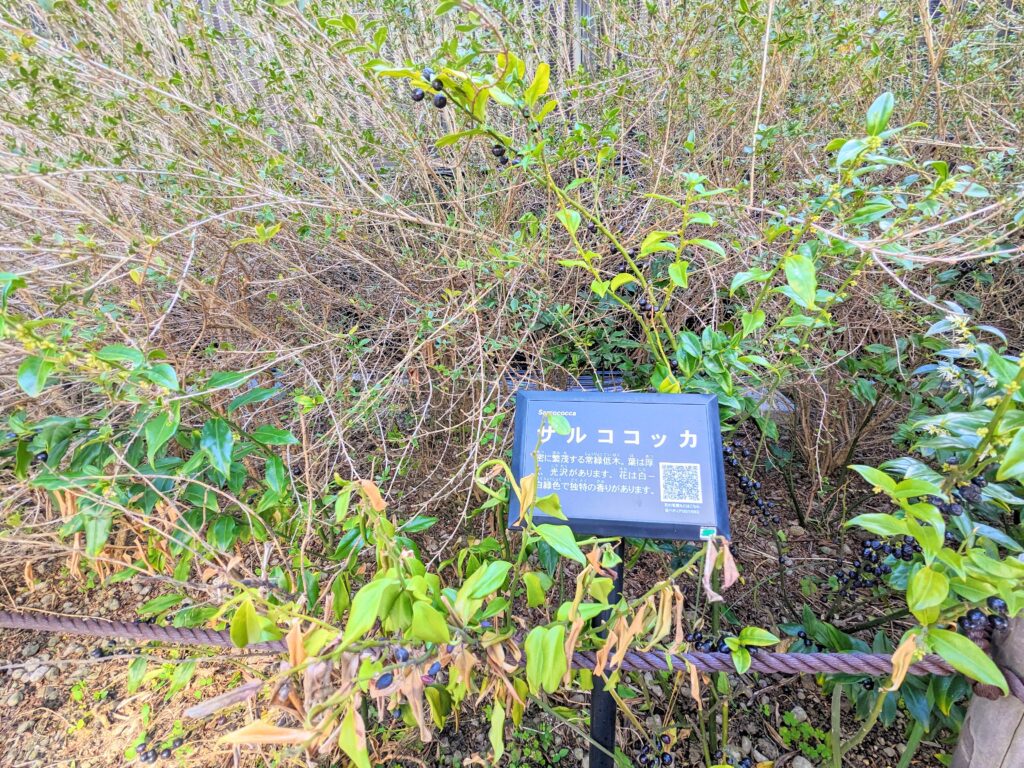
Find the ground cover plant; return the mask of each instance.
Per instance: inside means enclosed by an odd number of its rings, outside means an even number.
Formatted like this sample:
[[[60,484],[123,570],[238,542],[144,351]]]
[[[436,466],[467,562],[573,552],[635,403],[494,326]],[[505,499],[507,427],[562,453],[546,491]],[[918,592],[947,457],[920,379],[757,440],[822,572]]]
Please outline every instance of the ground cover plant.
[[[5,607],[229,630],[238,651],[98,644],[3,634],[4,765],[175,761],[184,764],[581,765],[588,749],[586,713],[594,674],[602,674],[619,707],[618,765],[948,765],[975,683],[1007,689],[986,647],[1005,638],[1024,603],[1024,405],[1020,356],[1024,190],[1021,9],[1018,3],[699,2],[475,3],[16,1],[0,8],[0,273],[2,560]],[[561,503],[509,469],[513,394],[519,386],[581,386],[715,394],[719,403],[734,536],[728,547],[630,541],[625,592],[604,628],[591,621],[609,608],[616,544],[531,520],[532,509],[557,514]],[[777,650],[892,653],[892,678],[834,675],[781,680],[749,672],[753,655]],[[616,671],[628,649],[728,653],[736,673]],[[905,678],[906,665],[926,653],[940,654],[962,675]],[[244,653],[246,645],[284,638],[287,659]],[[596,672],[570,668],[574,649],[599,651]],[[524,509],[522,533],[505,530],[510,498]]]

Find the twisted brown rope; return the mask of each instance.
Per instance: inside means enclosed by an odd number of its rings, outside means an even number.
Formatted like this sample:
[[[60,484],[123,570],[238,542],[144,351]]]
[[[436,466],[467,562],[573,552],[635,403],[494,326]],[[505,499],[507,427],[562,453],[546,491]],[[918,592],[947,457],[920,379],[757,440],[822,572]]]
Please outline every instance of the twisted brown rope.
[[[103,619],[70,617],[0,611],[0,628],[65,633],[107,638],[126,638],[139,641],[153,641],[178,644],[235,648],[229,632],[200,628],[176,628],[138,622],[111,621]],[[828,653],[809,653],[805,654],[758,652],[752,655],[750,671],[768,674],[849,674],[880,678],[892,672],[891,656],[856,652],[838,654]],[[618,669],[625,671],[666,671],[685,668],[687,662],[703,672],[736,672],[729,653],[692,652],[679,654],[649,651],[628,651]],[[912,665],[909,675],[951,675],[955,671],[939,656],[929,655]],[[592,651],[578,651],[573,654],[572,667],[578,669],[595,669],[596,653]],[[1011,670],[1002,668],[1013,695],[1024,702],[1024,680]],[[283,639],[245,646],[247,652],[284,652],[287,648]]]

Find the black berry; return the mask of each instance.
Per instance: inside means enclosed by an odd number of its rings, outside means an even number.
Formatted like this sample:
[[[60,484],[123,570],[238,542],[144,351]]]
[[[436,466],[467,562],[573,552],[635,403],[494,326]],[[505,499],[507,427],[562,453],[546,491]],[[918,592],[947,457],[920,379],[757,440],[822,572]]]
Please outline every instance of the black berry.
[[[989,609],[1001,615],[1006,615],[1008,610],[1007,603],[1003,599],[996,596],[988,597],[987,604]]]
[[[160,752],[160,757],[163,759],[168,759],[172,757],[172,752],[170,748],[166,748]]]
[[[447,100],[446,96],[442,93],[438,93],[433,96],[432,102],[435,107],[439,109],[445,108],[447,104]]]
[[[660,757],[660,761],[663,766],[670,766],[673,762],[673,758],[671,754],[667,752],[663,752]]]
[[[498,144],[491,147],[491,153],[496,157],[500,157],[505,155],[506,151],[505,146]]]
[[[376,687],[379,689],[383,689],[388,687],[392,684],[393,680],[393,675],[391,672],[382,674],[377,680],[376,683]]]
[[[176,749],[181,747],[184,741],[182,737],[178,737],[173,740],[172,744],[172,748]]]
[[[403,663],[409,660],[409,651],[402,647],[398,647],[395,652],[395,657],[398,662]]]
[[[414,88],[411,94],[411,97],[414,102],[418,102],[422,101],[425,97],[425,91],[420,88]]]
[[[443,81],[439,78],[432,79],[431,86],[435,91],[440,91],[444,90],[444,85]]]
[[[995,631],[1003,632],[1009,628],[1009,623],[1007,618],[1002,615],[996,614],[989,616],[987,620],[990,627]]]
[[[669,744],[671,740],[671,737],[667,734],[662,734],[661,737],[661,743],[665,745]]]

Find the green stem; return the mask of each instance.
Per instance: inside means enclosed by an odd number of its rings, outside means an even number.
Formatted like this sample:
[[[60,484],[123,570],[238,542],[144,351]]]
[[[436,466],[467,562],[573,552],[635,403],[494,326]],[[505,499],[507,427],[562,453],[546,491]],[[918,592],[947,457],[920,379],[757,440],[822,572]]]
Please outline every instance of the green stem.
[[[906,745],[900,760],[896,768],[908,768],[912,759],[916,753],[924,734],[924,727],[920,720],[915,720],[907,741]]]
[[[843,743],[840,749],[841,756],[844,756],[862,742],[877,722],[887,696],[888,692],[880,691],[869,715],[864,721],[858,731],[847,741]]]
[[[842,768],[841,761],[842,757],[841,744],[841,719],[842,685],[836,684],[832,693],[831,708],[831,728],[830,732],[831,752],[831,760],[833,768]]]

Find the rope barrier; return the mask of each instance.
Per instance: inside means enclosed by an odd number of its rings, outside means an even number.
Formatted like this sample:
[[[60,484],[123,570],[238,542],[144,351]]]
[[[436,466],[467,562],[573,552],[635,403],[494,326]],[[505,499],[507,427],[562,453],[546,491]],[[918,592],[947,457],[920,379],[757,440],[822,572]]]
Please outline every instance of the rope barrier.
[[[168,627],[145,623],[0,611],[0,628],[73,634],[106,638],[115,638],[235,649],[229,632],[200,628]],[[845,674],[879,677],[891,674],[892,664],[890,655],[855,652],[845,653],[780,653],[759,651],[752,654],[750,671],[766,674]],[[702,672],[735,672],[730,653],[698,652],[671,654],[650,651],[628,651],[618,668],[623,671],[647,671],[656,672],[685,669],[687,662]],[[953,675],[956,671],[937,655],[928,655],[911,666],[908,675]],[[1010,669],[1002,668],[1012,695],[1024,702],[1024,680]],[[245,652],[279,653],[288,650],[284,640],[247,645]],[[573,654],[572,667],[578,669],[595,669],[596,653],[592,651],[578,651]]]

